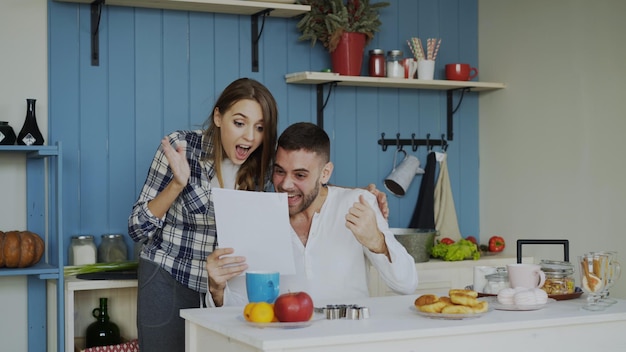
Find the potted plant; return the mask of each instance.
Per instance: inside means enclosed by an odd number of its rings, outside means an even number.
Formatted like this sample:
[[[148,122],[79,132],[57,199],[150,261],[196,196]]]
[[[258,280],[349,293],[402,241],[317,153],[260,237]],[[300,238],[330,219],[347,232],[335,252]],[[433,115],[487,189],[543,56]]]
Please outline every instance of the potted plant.
[[[388,2],[371,3],[367,0],[328,0],[301,0],[302,4],[311,5],[311,10],[296,24],[301,33],[299,40],[310,40],[313,47],[318,40],[330,52],[333,65],[333,71],[345,75],[360,75],[361,67],[365,47],[373,38],[375,33],[379,31],[381,25],[378,10],[389,5]]]

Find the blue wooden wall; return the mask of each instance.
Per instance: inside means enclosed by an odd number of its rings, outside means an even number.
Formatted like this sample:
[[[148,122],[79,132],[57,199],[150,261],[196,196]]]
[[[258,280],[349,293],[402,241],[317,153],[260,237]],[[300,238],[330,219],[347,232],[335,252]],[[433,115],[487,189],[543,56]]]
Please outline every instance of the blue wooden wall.
[[[317,71],[330,66],[329,55],[319,44],[312,48],[309,42],[298,41],[297,19],[267,18],[259,45],[260,72],[251,72],[250,17],[246,16],[107,6],[103,8],[100,26],[100,66],[90,65],[90,6],[49,1],[49,141],[62,141],[64,150],[63,223],[67,237],[78,234],[93,234],[98,238],[103,233],[126,233],[127,217],[142,185],[150,162],[162,136],[176,129],[198,128],[207,117],[215,99],[227,84],[239,77],[249,77],[261,81],[272,91],[279,105],[279,132],[293,122],[316,121],[316,86],[285,84],[284,74],[301,71]],[[381,88],[338,87],[332,93],[325,111],[325,128],[331,137],[335,170],[332,183],[360,187],[375,182],[379,188],[392,167],[394,146],[383,152],[377,141],[383,131],[389,139],[399,132],[404,139],[416,132],[416,138],[437,138],[446,131],[445,92]],[[442,38],[435,77],[442,80],[444,63],[463,62],[478,65],[477,0],[430,0],[408,1],[390,0],[391,5],[381,11],[382,28],[368,48],[402,49],[408,57],[407,39],[414,36]],[[464,97],[462,106],[454,116],[455,136],[448,149],[448,165],[461,231],[464,236],[478,235],[478,105],[476,92]],[[407,227],[415,205],[421,179],[418,175],[404,198],[389,195],[391,227]],[[425,163],[427,150],[421,146],[415,154]]]

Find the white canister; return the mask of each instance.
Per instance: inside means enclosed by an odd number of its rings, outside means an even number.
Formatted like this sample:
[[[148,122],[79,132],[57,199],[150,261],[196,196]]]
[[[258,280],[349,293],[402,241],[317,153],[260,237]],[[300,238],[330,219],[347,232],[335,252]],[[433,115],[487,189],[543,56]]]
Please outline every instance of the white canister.
[[[97,248],[94,242],[94,237],[91,235],[81,235],[79,236],[72,236],[69,251],[68,261],[71,266],[81,265],[92,264],[96,263],[97,253]]]
[[[497,268],[492,266],[474,266],[473,285],[473,290],[477,292],[483,292],[484,289],[487,283],[486,275],[489,275],[497,272]]]

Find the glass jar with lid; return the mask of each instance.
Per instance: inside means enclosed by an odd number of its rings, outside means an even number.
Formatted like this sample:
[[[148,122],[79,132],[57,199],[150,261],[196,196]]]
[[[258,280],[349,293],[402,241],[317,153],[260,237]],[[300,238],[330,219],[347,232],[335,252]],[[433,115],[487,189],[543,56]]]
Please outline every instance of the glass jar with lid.
[[[369,51],[369,76],[374,77],[386,77],[386,62],[383,49],[374,49]]]
[[[98,262],[105,263],[127,261],[127,247],[121,234],[103,234],[101,237],[101,242],[98,248]]]
[[[541,260],[540,265],[542,270],[545,274],[546,279],[543,287],[542,288],[547,294],[551,295],[570,294],[575,292],[574,268],[572,263],[563,261]]]
[[[387,73],[387,77],[394,78],[404,78],[404,67],[402,63],[403,56],[403,52],[400,50],[392,50],[387,53],[387,67],[386,71]]]
[[[96,263],[96,257],[97,249],[92,235],[80,235],[71,237],[68,260],[69,260],[69,265],[74,266],[81,265],[92,264]]]
[[[495,273],[485,276],[487,282],[483,290],[486,294],[497,294],[501,290],[510,287],[507,270],[503,267],[498,267]]]

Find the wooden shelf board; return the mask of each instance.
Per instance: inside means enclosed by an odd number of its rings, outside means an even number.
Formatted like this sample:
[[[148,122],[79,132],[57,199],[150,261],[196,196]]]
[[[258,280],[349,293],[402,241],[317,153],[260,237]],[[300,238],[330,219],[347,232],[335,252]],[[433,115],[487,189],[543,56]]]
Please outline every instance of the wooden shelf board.
[[[279,17],[288,18],[297,16],[310,11],[310,6],[306,5],[278,3],[269,1],[265,2],[257,1],[235,0],[105,0],[105,5],[112,6],[120,6],[146,8],[204,12],[246,15],[252,15],[266,9],[274,9],[270,13],[270,17]],[[76,3],[91,4],[94,0],[56,0],[54,1]]]
[[[445,90],[465,88],[469,88],[473,91],[487,91],[507,88],[504,83],[481,82],[471,81],[430,80],[409,79],[399,78],[383,78],[364,76],[344,76],[321,72],[298,72],[285,75],[286,83],[299,84],[322,84],[334,82],[341,86],[374,87],[417,89]]]

